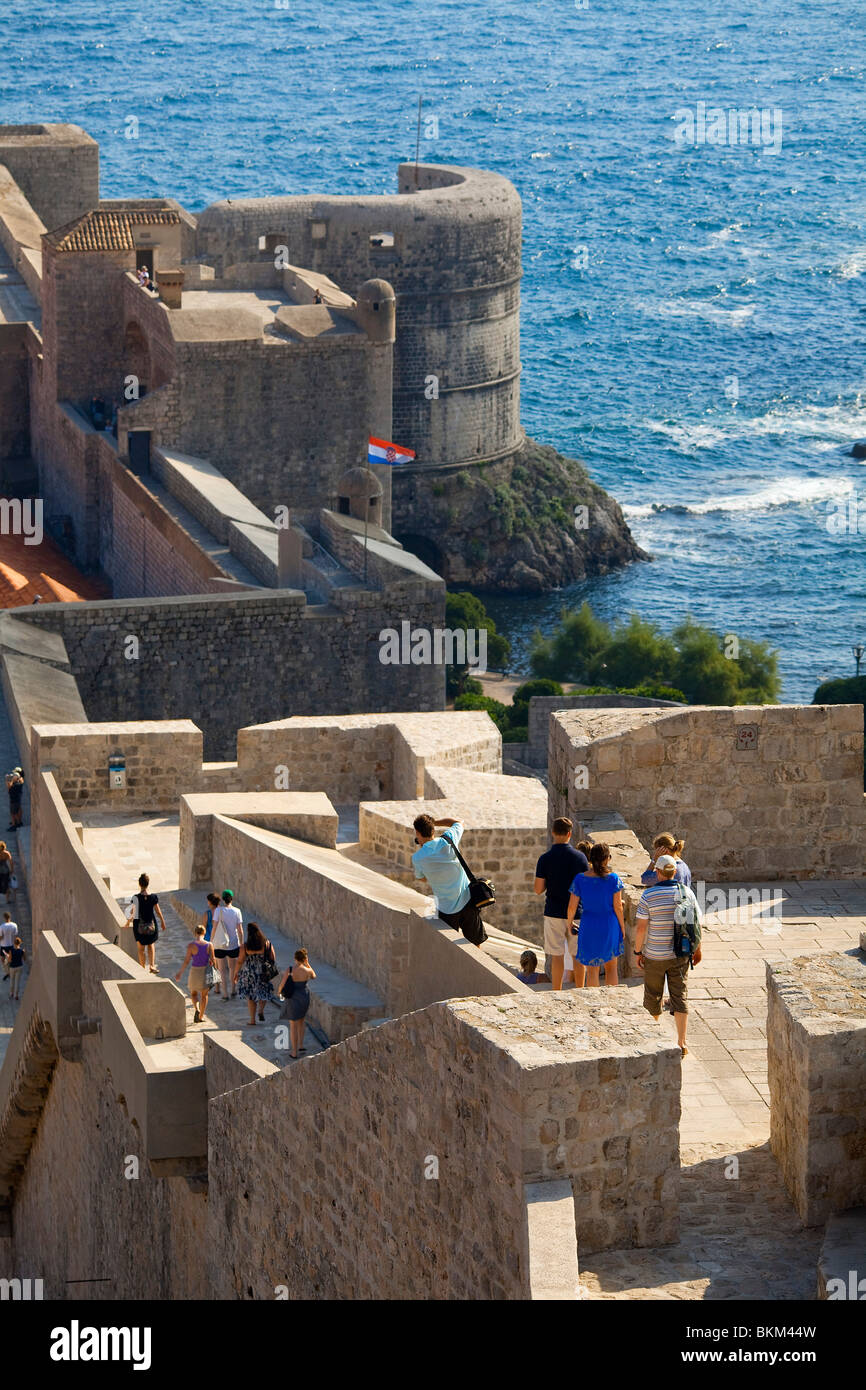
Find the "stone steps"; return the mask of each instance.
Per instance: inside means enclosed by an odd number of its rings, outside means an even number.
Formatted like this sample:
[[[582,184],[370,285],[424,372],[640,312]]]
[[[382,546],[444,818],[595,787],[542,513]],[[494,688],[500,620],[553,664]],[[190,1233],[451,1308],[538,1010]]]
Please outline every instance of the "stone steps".
[[[362,1030],[368,1021],[381,1019],[386,1013],[385,1004],[375,993],[334,967],[315,959],[310,962],[317,978],[308,985],[311,1001],[308,1019],[323,1032],[330,1043],[340,1042]],[[191,932],[200,921],[204,910],[205,890],[177,890],[169,895],[170,902],[180,918]],[[279,927],[259,919],[259,924],[266,937],[272,941],[281,973],[292,963],[294,952],[302,943],[294,941]]]

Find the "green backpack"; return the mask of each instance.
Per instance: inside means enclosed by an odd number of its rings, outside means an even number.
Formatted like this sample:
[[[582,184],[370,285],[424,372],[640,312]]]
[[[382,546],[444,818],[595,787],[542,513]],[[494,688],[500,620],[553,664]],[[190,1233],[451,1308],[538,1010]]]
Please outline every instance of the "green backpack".
[[[677,956],[692,956],[695,950],[701,943],[701,928],[699,908],[682,883],[677,883],[678,899],[674,908],[674,951]]]

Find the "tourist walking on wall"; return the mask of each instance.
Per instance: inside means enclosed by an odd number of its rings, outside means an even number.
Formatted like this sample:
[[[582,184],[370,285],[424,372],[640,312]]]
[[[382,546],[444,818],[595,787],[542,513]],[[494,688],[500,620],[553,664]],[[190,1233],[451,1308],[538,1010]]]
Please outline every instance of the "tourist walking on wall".
[[[243,921],[241,912],[234,904],[232,890],[223,890],[221,903],[214,911],[213,916],[212,943],[221,978],[223,1000],[226,1001],[235,995],[238,964],[243,937]]]
[[[666,980],[677,1030],[677,1037],[683,1056],[688,1055],[685,1042],[688,1011],[688,972],[691,964],[698,964],[701,959],[700,909],[692,890],[675,879],[678,861],[671,855],[662,855],[656,861],[657,883],[646,888],[638,905],[636,919],[635,957],[644,974],[644,1007],[657,1022],[661,1014],[662,998]],[[689,917],[689,910],[694,928],[689,933],[687,924],[677,923],[677,916]],[[677,938],[684,939],[685,932],[684,954],[677,954]]]
[[[133,896],[126,924],[132,923],[133,932],[138,948],[139,963],[143,967],[148,966],[151,973],[158,974],[155,962],[155,947],[160,926],[164,933],[166,926],[157,895],[149,893],[149,876],[144,873],[139,876],[139,892]]]
[[[648,866],[641,876],[641,882],[645,885],[653,885],[659,881],[656,869],[658,858],[663,855],[673,857],[676,863],[675,881],[681,883],[687,887],[691,886],[692,877],[689,867],[681,857],[684,846],[684,840],[676,838],[669,833],[662,833],[654,839],[652,849],[652,857]]]
[[[189,965],[189,975],[188,984],[194,1008],[194,1022],[203,1022],[205,1018],[209,989],[206,977],[208,967],[213,965],[213,948],[210,942],[205,941],[205,927],[200,924],[195,927],[195,939],[189,943],[183,964],[175,976],[175,980],[179,981],[184,969]]]
[[[13,886],[13,878],[14,870],[13,857],[8,849],[5,841],[0,841],[0,892],[7,902]]]
[[[464,834],[464,824],[453,818],[434,819],[425,813],[417,817],[413,823],[415,843],[420,847],[412,854],[411,859],[417,878],[426,880],[433,891],[438,916],[454,929],[462,931],[464,937],[479,948],[487,938],[479,909],[471,900],[469,879],[458,859],[454,849]],[[435,827],[444,827],[448,833],[434,838]]]
[[[623,883],[619,876],[610,870],[610,850],[607,844],[597,843],[590,846],[590,871],[576,875],[571,887],[567,916],[570,930],[580,905],[582,909],[578,932],[574,968],[576,988],[599,986],[599,971],[603,964],[605,973],[605,985],[614,986],[618,985],[618,958],[622,950],[624,935],[622,896]]]
[[[9,956],[18,932],[18,925],[12,920],[10,912],[6,911],[3,915],[3,923],[0,927],[0,955],[3,961],[4,979],[9,978]]]
[[[23,811],[22,806],[25,781],[23,772],[20,767],[16,767],[12,772],[6,775],[6,784],[10,807],[10,824],[6,829],[13,830],[21,827],[23,823]]]
[[[316,978],[316,973],[309,964],[308,954],[305,948],[300,948],[295,952],[293,965],[288,968],[281,979],[278,991],[285,1001],[279,1017],[289,1021],[291,1049],[290,1055],[293,1059],[306,1050],[302,1045],[305,1028],[305,1020],[310,1004],[308,981]]]
[[[567,917],[570,889],[577,874],[588,871],[589,863],[586,855],[570,845],[573,822],[568,817],[559,817],[553,823],[551,830],[553,845],[537,860],[534,890],[537,895],[545,893],[544,916],[544,948],[551,961],[550,974],[554,991],[562,988],[565,960],[572,940]]]
[[[8,961],[10,981],[10,999],[19,999],[20,978],[26,957],[26,951],[23,946],[21,937],[16,935],[8,956]]]
[[[264,1004],[274,999],[270,973],[275,963],[273,948],[256,923],[251,921],[247,925],[246,941],[241,944],[236,979],[236,991],[239,997],[247,1000],[249,1012],[249,1026],[255,1026],[257,1005],[259,1022],[264,1022]]]
[[[207,895],[208,906],[202,920],[202,925],[204,929],[204,938],[206,942],[211,943],[214,921],[214,912],[218,908],[220,900],[217,894],[212,892]],[[206,968],[206,986],[208,990],[215,989],[216,994],[220,994],[219,971],[215,958],[212,956]]]

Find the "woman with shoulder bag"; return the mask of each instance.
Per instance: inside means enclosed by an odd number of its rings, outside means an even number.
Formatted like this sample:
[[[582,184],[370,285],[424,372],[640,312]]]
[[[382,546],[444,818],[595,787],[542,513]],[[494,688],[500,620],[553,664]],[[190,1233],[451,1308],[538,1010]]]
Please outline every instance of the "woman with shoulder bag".
[[[294,963],[285,972],[280,982],[279,991],[285,1001],[280,1017],[289,1021],[292,1050],[290,1055],[293,1059],[306,1050],[301,1044],[303,1040],[305,1025],[305,1018],[311,1002],[307,985],[309,980],[316,978],[316,974],[310,965],[306,948],[301,948],[295,952]]]

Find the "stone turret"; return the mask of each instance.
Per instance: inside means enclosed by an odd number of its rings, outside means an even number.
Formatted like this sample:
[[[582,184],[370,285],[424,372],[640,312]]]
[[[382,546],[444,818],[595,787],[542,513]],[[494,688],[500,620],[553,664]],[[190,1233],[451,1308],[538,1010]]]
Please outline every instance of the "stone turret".
[[[341,513],[377,526],[382,526],[383,486],[370,468],[358,466],[350,469],[342,475],[337,484],[337,510]]]

